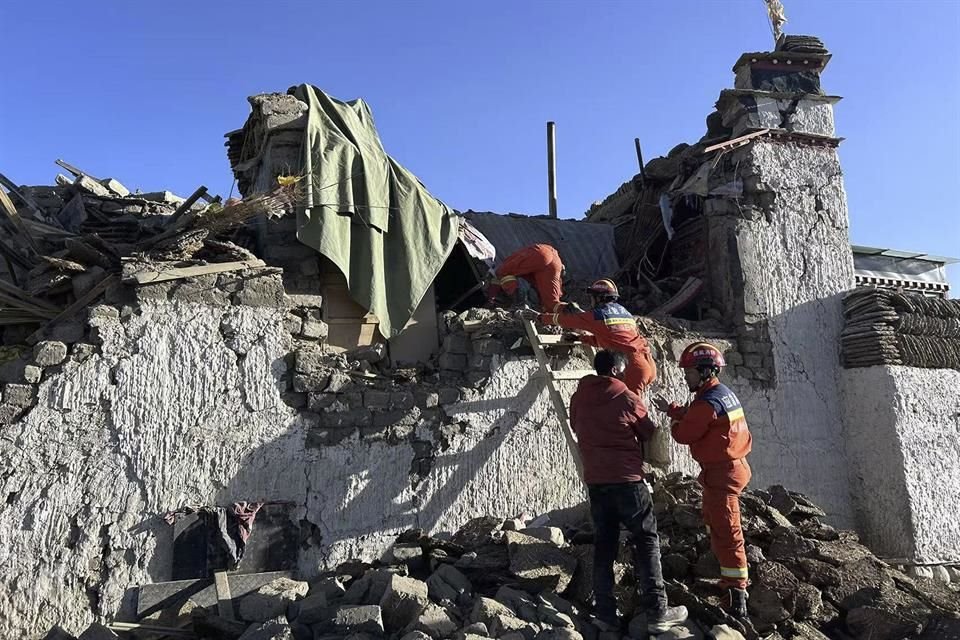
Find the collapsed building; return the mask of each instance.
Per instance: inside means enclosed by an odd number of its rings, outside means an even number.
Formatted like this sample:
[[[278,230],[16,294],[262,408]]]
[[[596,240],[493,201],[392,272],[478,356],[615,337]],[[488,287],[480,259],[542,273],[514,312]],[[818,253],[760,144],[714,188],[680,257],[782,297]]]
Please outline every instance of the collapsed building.
[[[661,374],[658,392],[678,401],[688,396],[675,360],[691,341],[708,339],[725,349],[728,383],[742,400],[755,440],[753,486],[793,486],[811,497],[823,513],[796,512],[858,531],[869,549],[919,576],[951,577],[960,557],[954,505],[960,502],[960,442],[956,428],[960,376],[958,306],[950,300],[931,305],[921,294],[857,290],[832,106],[840,99],[823,93],[819,80],[830,54],[786,38],[776,52],[747,53],[735,63],[735,88],[722,91],[703,138],[654,160],[579,221],[452,211],[385,153],[364,102],[340,103],[308,84],[251,98],[251,113],[242,128],[227,134],[227,153],[243,199],[240,204],[200,203],[205,189],[184,200],[168,194],[130,194],[117,180],[97,180],[76,168],[55,187],[16,187],[4,209],[2,417],[5,503],[0,512],[0,631],[35,638],[57,627],[74,634],[95,621],[143,618],[199,592],[245,596],[292,576],[329,585],[327,572],[392,558],[405,543],[437,557],[443,538],[476,518],[547,514],[555,527],[580,523],[585,495],[522,327],[508,314],[477,309],[484,266],[533,241],[556,245],[575,281],[615,276],[654,349]],[[828,622],[864,638],[877,627],[846,619],[853,609],[885,606],[845,587]],[[697,465],[661,428],[649,461],[666,472],[695,473]],[[765,616],[763,632],[810,638],[813,630],[774,626],[794,617],[798,587],[790,588],[788,617]],[[554,372],[580,371],[589,366],[577,350],[556,350]],[[902,589],[919,589],[872,560],[868,588],[894,580]],[[346,605],[373,608],[384,596],[382,576],[377,598],[365,591]],[[414,630],[439,639],[460,630],[426,624]],[[317,633],[346,636],[349,625],[323,626]],[[950,611],[950,592],[926,607]],[[385,633],[369,609],[371,634]]]

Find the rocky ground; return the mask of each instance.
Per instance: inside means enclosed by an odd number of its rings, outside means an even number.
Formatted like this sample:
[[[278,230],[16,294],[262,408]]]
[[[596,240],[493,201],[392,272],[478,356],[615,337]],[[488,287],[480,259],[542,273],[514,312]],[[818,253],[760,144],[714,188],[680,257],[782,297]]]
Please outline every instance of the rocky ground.
[[[380,640],[485,640],[615,640],[646,637],[644,617],[634,615],[636,594],[626,536],[617,565],[618,597],[624,621],[622,632],[599,632],[590,622],[592,535],[588,523],[564,528],[548,526],[546,519],[484,517],[473,520],[444,540],[415,529],[402,533],[382,563],[347,563],[312,583],[281,578],[234,603],[238,621],[227,620],[190,602],[144,623],[175,627],[201,638],[256,640]],[[699,517],[700,488],[695,479],[675,474],[659,479],[653,492],[660,528],[663,567],[671,603],[687,606],[691,620],[657,637],[667,639],[729,638],[894,640],[903,638],[944,639],[960,637],[960,587],[921,576],[911,577],[874,556],[851,531],[839,531],[823,523],[824,512],[801,495],[778,486],[744,493],[741,503],[751,573],[750,622],[742,625],[719,608],[718,565]],[[96,624],[81,636],[81,640],[115,637],[109,630]]]

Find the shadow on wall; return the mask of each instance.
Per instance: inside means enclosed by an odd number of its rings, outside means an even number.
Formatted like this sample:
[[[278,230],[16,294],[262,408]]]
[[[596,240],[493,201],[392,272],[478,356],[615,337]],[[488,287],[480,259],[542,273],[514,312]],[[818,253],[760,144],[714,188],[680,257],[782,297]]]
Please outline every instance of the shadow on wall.
[[[526,503],[566,507],[577,501],[564,494],[565,473],[556,471],[557,459],[567,455],[562,436],[553,421],[545,422],[535,406],[544,394],[542,383],[526,376],[510,386],[516,394],[451,404],[437,411],[416,408],[400,417],[398,422],[381,427],[374,412],[369,423],[339,434],[336,441],[314,446],[310,441],[324,432],[323,417],[300,412],[280,436],[242,455],[239,472],[216,495],[219,506],[241,501],[292,501],[291,520],[300,533],[297,565],[305,578],[349,559],[373,560],[389,548],[397,534],[415,526],[433,533],[452,532],[470,518],[482,515],[510,516],[527,510]]]

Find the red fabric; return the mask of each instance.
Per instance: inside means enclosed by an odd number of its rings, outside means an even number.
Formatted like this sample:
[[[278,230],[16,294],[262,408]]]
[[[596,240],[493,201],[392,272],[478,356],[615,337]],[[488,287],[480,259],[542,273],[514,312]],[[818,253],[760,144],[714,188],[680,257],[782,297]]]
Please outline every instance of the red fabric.
[[[634,482],[642,480],[644,459],[642,443],[651,437],[656,427],[647,414],[646,408],[641,398],[629,390],[623,382],[607,376],[589,375],[580,380],[577,390],[571,398],[570,413],[571,426],[577,437],[584,468],[584,481],[588,484],[600,484]]]
[[[745,589],[748,583],[747,564],[739,507],[739,497],[751,478],[751,470],[745,459],[704,466],[699,478],[703,490],[702,508],[704,521],[708,528],[710,535],[711,547],[721,566],[721,586]]]
[[[560,301],[563,294],[561,274],[564,267],[557,251],[553,246],[542,244],[535,244],[519,250],[507,257],[495,271],[503,291],[512,296],[516,293],[518,286],[516,278],[521,277],[531,283],[538,295],[542,310],[552,312],[558,311],[563,306]]]
[[[541,314],[540,321],[546,324],[558,325],[565,328],[589,331],[593,335],[583,335],[579,338],[586,344],[602,349],[617,351],[627,355],[627,366],[624,376],[624,382],[629,390],[640,395],[657,378],[657,369],[651,353],[648,341],[639,332],[635,324],[607,325],[603,319],[597,318],[593,309],[581,313],[563,314]]]
[[[738,400],[739,413],[729,414],[719,410],[708,399],[720,385],[717,379],[713,378],[698,391],[694,400],[689,407],[672,406],[668,415],[676,421],[671,428],[672,436],[678,443],[690,445],[691,454],[702,466],[741,459],[750,453],[752,446],[752,438]]]

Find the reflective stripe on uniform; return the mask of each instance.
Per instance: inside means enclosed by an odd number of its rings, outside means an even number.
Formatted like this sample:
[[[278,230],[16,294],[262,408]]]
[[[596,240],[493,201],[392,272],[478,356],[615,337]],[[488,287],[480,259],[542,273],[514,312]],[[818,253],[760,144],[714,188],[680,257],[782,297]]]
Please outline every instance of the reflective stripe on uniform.
[[[499,282],[501,285],[516,281],[518,277],[511,275],[507,275],[500,278]]]
[[[745,416],[743,408],[739,408],[731,411],[727,414],[728,419],[731,423],[737,420],[744,419]]]
[[[725,567],[721,566],[721,576],[727,578],[737,578],[748,579],[748,567]]]
[[[627,318],[612,317],[604,319],[604,324],[608,325],[631,325],[636,326],[636,321],[632,318]]]

